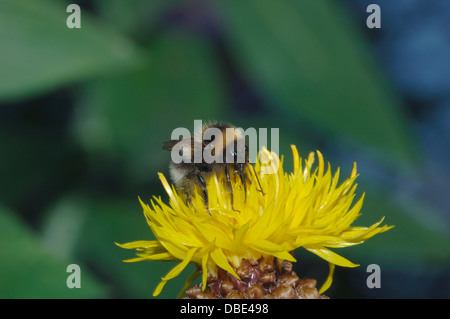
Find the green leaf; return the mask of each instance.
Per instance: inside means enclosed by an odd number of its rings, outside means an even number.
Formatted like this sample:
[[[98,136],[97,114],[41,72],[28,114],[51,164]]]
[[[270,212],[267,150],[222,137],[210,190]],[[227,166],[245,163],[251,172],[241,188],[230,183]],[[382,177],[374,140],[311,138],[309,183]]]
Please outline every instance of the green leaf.
[[[138,71],[125,75],[91,83],[87,86],[75,117],[75,134],[80,142],[90,154],[93,161],[98,161],[100,152],[112,156],[120,156],[125,164],[125,168],[132,178],[139,181],[156,178],[156,169],[167,168],[170,158],[170,153],[162,149],[162,143],[171,139],[172,130],[178,127],[185,127],[192,132],[195,119],[209,120],[220,118],[221,110],[225,99],[222,85],[211,47],[203,39],[186,34],[176,33],[169,33],[157,40],[147,51],[149,58],[147,64]]]
[[[66,85],[73,82],[106,74],[112,74],[122,70],[127,70],[135,66],[139,59],[138,51],[129,40],[114,30],[98,23],[81,6],[81,29],[71,29],[67,27],[66,20],[72,12],[66,13],[67,8],[59,2],[49,0],[36,2],[24,0],[5,0],[0,2],[0,37],[1,41],[0,60],[0,100],[6,100],[16,98],[22,98]]]
[[[342,254],[355,262],[369,258],[377,263],[382,261],[393,264],[400,264],[416,262],[423,263],[439,263],[444,264],[450,262],[450,248],[448,244],[450,238],[444,227],[445,221],[436,222],[437,214],[429,209],[419,212],[412,206],[418,206],[415,200],[411,199],[411,205],[407,206],[402,205],[397,201],[389,197],[389,195],[377,193],[372,190],[366,194],[361,212],[362,216],[354,222],[352,226],[368,226],[372,224],[380,218],[385,216],[384,224],[396,226],[387,232],[375,236],[362,244],[342,250]]]
[[[226,31],[234,56],[245,74],[260,88],[269,104],[291,112],[292,116],[308,121],[325,132],[347,141],[356,142],[382,151],[402,159],[413,159],[416,155],[416,144],[407,125],[405,116],[400,110],[399,101],[387,85],[373,59],[369,55],[362,36],[356,29],[365,27],[350,24],[351,18],[342,13],[342,8],[332,1],[276,1],[258,0],[242,1],[231,0],[220,2],[226,14]]]
[[[43,229],[42,238],[43,243],[47,249],[51,251],[54,255],[63,258],[68,258],[74,255],[77,244],[80,240],[80,236],[85,225],[86,215],[88,214],[90,206],[88,201],[83,196],[72,194],[70,194],[63,197],[53,204],[47,212],[44,217],[42,228]]]
[[[29,209],[39,207],[65,189],[72,187],[79,180],[82,164],[80,165],[82,158],[76,145],[69,139],[65,138],[61,132],[49,125],[44,128],[11,121],[0,126],[0,149],[4,151],[0,157],[0,176],[2,176],[2,184],[0,188],[0,202],[7,205]]]
[[[107,22],[122,30],[128,34],[131,34],[139,39],[152,40],[147,36],[156,28],[161,21],[161,16],[170,5],[178,3],[176,0],[167,0],[163,2],[158,0],[137,1],[131,5],[128,0],[96,0],[93,4],[96,8],[96,10],[102,18],[102,20]]]
[[[33,233],[20,219],[3,207],[0,207],[0,241],[2,245],[0,251],[0,298],[103,298],[105,291],[102,285],[94,279],[87,269],[76,259],[60,259],[43,247],[40,237]],[[71,273],[66,271],[69,264],[79,264],[81,272],[80,278],[81,288],[68,288],[66,282]]]

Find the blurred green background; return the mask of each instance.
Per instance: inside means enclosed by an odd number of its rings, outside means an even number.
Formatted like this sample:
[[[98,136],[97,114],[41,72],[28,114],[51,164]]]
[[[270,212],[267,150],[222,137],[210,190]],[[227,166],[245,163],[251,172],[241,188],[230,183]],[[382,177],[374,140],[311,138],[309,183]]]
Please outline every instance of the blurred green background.
[[[175,127],[193,128],[193,119],[229,121],[239,127],[280,128],[280,153],[285,155],[286,171],[292,168],[289,144],[296,144],[303,157],[319,148],[334,171],[339,165],[343,177],[349,174],[354,160],[358,163],[359,179],[358,194],[366,193],[363,215],[354,225],[368,226],[386,215],[385,222],[397,228],[373,238],[363,245],[336,251],[361,266],[355,269],[336,268],[334,285],[326,294],[333,298],[450,298],[449,177],[449,121],[448,78],[445,67],[428,68],[426,64],[442,56],[426,56],[426,48],[448,57],[450,45],[437,50],[439,26],[424,36],[425,45],[394,51],[417,39],[414,34],[402,34],[398,21],[412,12],[421,12],[418,28],[408,28],[412,32],[428,25],[426,18],[436,21],[449,8],[438,1],[427,2],[434,12],[410,3],[406,11],[387,1],[255,1],[155,1],[98,0],[94,1],[1,0],[0,8],[0,298],[151,298],[154,288],[174,263],[153,262],[123,263],[122,259],[133,258],[133,252],[119,248],[113,243],[153,239],[138,201],[138,195],[146,202],[154,195],[166,197],[156,172],[167,174],[171,154],[160,149]],[[298,276],[316,278],[320,285],[327,275],[328,264],[300,248],[296,253]],[[382,29],[366,28],[366,8],[369,3],[379,3],[382,9]],[[159,298],[175,298],[194,266],[166,285]],[[72,2],[81,6],[81,29],[66,28],[67,6]],[[380,264],[382,284],[381,289],[368,289],[366,284],[368,264]],[[66,285],[68,264],[78,264],[81,268],[81,289],[69,289]],[[439,135],[433,129],[436,124],[443,128]]]

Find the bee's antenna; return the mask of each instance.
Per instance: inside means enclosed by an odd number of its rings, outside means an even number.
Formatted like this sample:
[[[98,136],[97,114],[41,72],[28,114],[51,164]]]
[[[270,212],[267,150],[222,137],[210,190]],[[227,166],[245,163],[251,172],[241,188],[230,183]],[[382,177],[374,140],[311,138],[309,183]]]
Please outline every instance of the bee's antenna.
[[[255,170],[253,165],[252,165],[248,162],[247,161],[247,165],[250,166],[256,178],[260,189],[256,189],[261,192],[263,196],[265,196],[265,192],[263,190],[258,177]]]

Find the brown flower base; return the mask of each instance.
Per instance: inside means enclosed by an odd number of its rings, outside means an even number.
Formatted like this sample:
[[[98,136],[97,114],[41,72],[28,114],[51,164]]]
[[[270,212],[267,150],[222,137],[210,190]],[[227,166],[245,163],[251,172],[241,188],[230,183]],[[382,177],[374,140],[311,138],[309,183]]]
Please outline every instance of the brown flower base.
[[[312,279],[300,279],[292,269],[292,264],[287,261],[281,261],[275,258],[261,259],[257,261],[243,260],[239,268],[233,268],[241,279],[239,280],[224,270],[220,269],[216,277],[209,276],[207,282],[207,286],[203,292],[201,284],[197,284],[187,289],[186,294],[182,299],[329,299],[324,295],[319,295],[316,285],[316,280]]]

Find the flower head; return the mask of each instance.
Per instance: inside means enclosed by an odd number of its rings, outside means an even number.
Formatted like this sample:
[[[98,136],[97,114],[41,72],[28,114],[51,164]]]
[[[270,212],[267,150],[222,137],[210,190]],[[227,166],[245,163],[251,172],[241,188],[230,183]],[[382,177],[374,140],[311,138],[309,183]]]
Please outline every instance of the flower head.
[[[141,202],[147,222],[156,238],[151,241],[137,241],[118,245],[124,248],[137,250],[137,257],[126,261],[130,262],[146,260],[170,260],[179,261],[178,265],[168,272],[154,291],[154,296],[158,295],[167,281],[179,275],[189,263],[196,263],[202,271],[202,286],[206,287],[208,276],[217,276],[218,270],[227,272],[239,280],[235,269],[240,266],[243,260],[257,260],[263,258],[275,258],[291,262],[297,261],[291,252],[298,248],[302,247],[324,259],[330,264],[330,273],[320,292],[321,293],[331,285],[334,266],[351,267],[359,266],[328,249],[346,247],[362,243],[377,234],[388,230],[394,226],[380,226],[384,218],[369,227],[356,227],[351,225],[360,214],[364,195],[352,206],[355,195],[357,172],[354,164],[350,177],[338,185],[339,169],[333,175],[329,164],[327,170],[321,153],[317,151],[318,165],[314,169],[315,154],[311,152],[303,164],[295,146],[292,146],[294,171],[289,174],[284,172],[281,161],[276,154],[265,149],[261,150],[254,172],[259,180],[264,193],[260,191],[254,175],[250,176],[251,184],[247,186],[247,195],[239,178],[232,182],[232,198],[222,175],[212,174],[207,182],[210,215],[205,206],[200,190],[195,191],[190,203],[186,203],[184,196],[168,183],[163,174],[159,173],[159,177],[170,199],[169,204],[164,203],[161,198],[154,197],[150,205]],[[275,168],[273,174],[262,174],[263,167]]]

